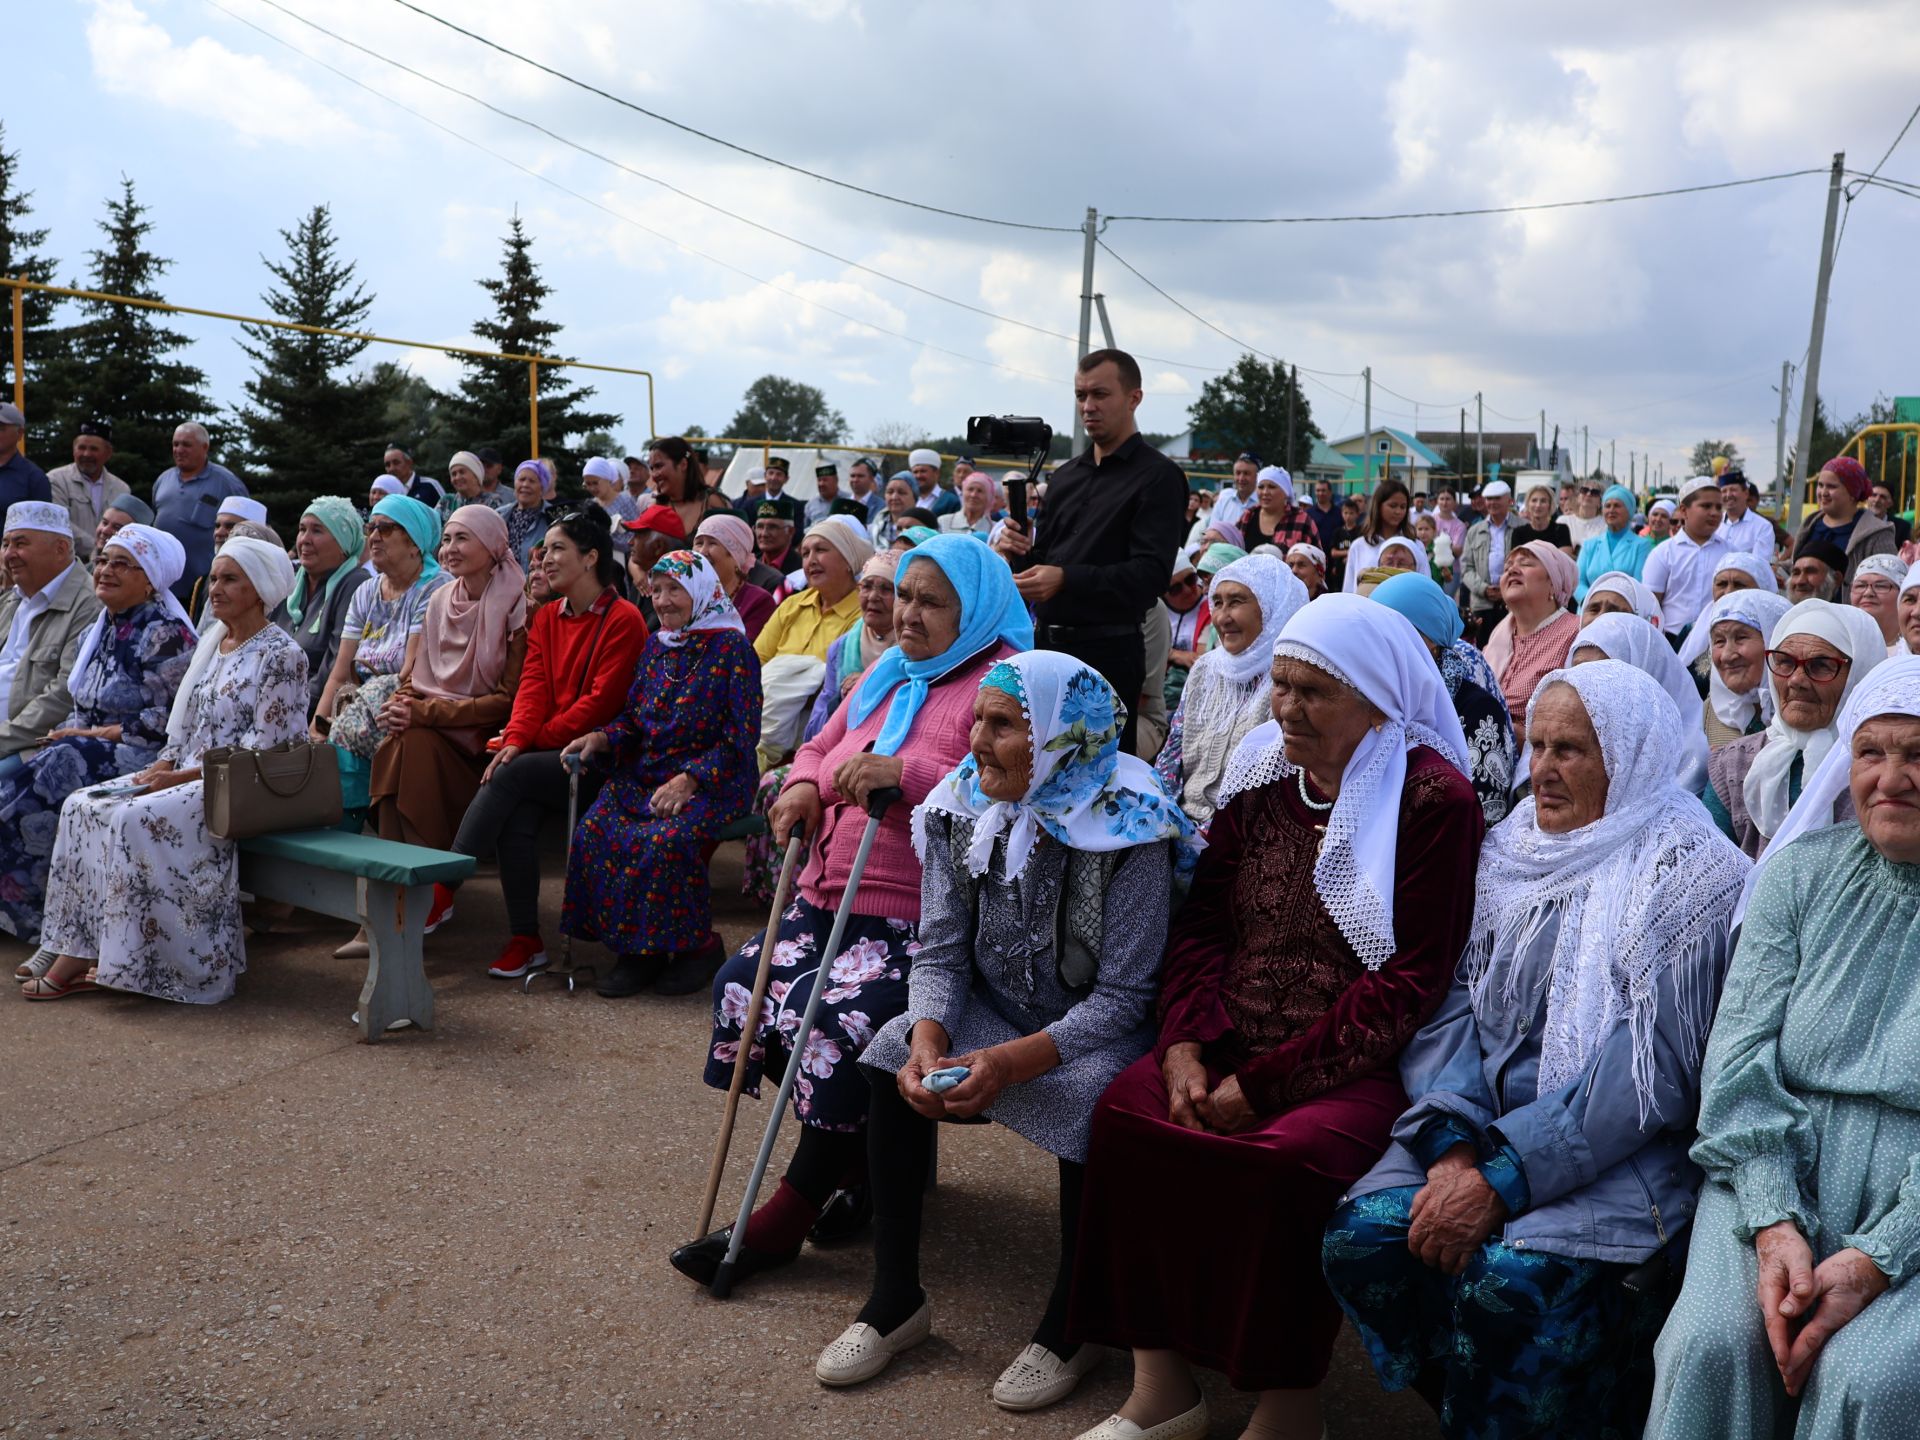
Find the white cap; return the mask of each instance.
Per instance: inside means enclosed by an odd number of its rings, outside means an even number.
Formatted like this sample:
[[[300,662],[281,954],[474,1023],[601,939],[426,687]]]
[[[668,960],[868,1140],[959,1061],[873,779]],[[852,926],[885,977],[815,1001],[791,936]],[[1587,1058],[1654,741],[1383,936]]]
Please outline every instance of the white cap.
[[[941,464],[941,458],[938,452],[928,448],[918,448],[911,451],[908,458],[908,468],[925,465],[939,468]]]
[[[1294,498],[1294,490],[1291,476],[1285,468],[1276,465],[1262,468],[1257,474],[1256,483],[1269,482],[1278,485],[1290,499]]]
[[[19,530],[34,530],[71,538],[72,530],[66,506],[48,501],[17,500],[7,509],[4,527],[5,534]]]
[[[625,477],[620,467],[611,460],[604,457],[595,456],[588,459],[583,466],[583,478],[600,478],[617,486],[624,483]]]
[[[218,515],[231,516],[240,520],[266,524],[268,513],[264,504],[245,496],[227,496],[219,503]]]
[[[1493,498],[1508,497],[1512,495],[1512,488],[1505,481],[1495,480],[1484,487],[1481,492],[1482,498]]]
[[[1720,480],[1711,474],[1693,476],[1682,484],[1678,497],[1678,503],[1684,506],[1693,495],[1702,491],[1711,491],[1717,499],[1719,494]]]

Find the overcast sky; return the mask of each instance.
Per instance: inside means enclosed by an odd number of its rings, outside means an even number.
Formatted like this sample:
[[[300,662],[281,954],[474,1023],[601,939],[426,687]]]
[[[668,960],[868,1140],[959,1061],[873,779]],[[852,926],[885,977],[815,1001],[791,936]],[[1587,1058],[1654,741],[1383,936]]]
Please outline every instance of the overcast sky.
[[[655,372],[660,429],[725,426],[750,380],[771,370],[821,386],[863,439],[882,421],[956,433],[970,412],[1038,413],[1069,426],[1072,341],[1079,309],[1081,237],[974,223],[874,199],[745,157],[593,96],[383,0],[50,0],[11,7],[5,136],[67,276],[80,276],[102,202],[125,172],[150,206],[170,299],[255,312],[278,231],[323,200],[376,299],[372,328],[409,339],[469,344],[510,213],[526,217],[571,354]],[[1698,0],[1545,6],[1494,0],[1333,0],[1329,3],[906,4],[895,0],[720,0],[640,6],[609,0],[421,0],[479,33],[672,119],[835,179],[973,215],[1073,228],[1085,213],[1226,216],[1374,213],[1576,199],[1826,167],[1836,149],[1867,171],[1920,100],[1920,31],[1907,4]],[[1826,187],[1821,175],[1705,194],[1520,216],[1335,225],[1179,226],[1114,220],[1103,239],[1155,283],[1238,340],[1319,371],[1307,392],[1329,436],[1360,430],[1359,368],[1372,365],[1378,422],[1443,428],[1484,391],[1488,429],[1548,426],[1664,460],[1672,478],[1699,437],[1728,436],[1770,477],[1780,363],[1805,354]],[[1853,205],[1834,282],[1821,391],[1845,415],[1880,393],[1920,393],[1912,298],[1920,200],[1871,188]],[[1096,273],[1121,345],[1144,356],[1143,429],[1180,431],[1198,387],[1242,348],[1180,312],[1101,252]],[[248,370],[227,326],[189,321],[197,360],[228,404]],[[486,101],[772,230],[756,229],[480,108]],[[618,379],[601,387],[629,445],[647,434],[644,386]],[[450,94],[299,24],[291,11],[458,88]],[[797,246],[787,235],[1001,318],[974,313]],[[1883,173],[1920,182],[1920,124]],[[440,384],[456,373],[446,356],[413,351],[407,362]]]

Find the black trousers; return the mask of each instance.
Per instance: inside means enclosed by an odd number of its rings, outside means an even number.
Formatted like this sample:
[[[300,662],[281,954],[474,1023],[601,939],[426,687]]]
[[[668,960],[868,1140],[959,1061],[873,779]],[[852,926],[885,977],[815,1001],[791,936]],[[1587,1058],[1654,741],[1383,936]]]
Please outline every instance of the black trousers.
[[[565,819],[569,797],[568,778],[557,751],[522,752],[495,771],[491,780],[480,787],[459,827],[453,846],[455,851],[479,858],[496,857],[511,934],[538,935],[539,864],[538,845],[541,827],[550,815]],[[579,805],[583,814],[597,795],[602,779],[589,771],[581,777]]]
[[[1120,754],[1132,754],[1135,745],[1139,707],[1146,676],[1144,639],[1137,628],[1129,635],[1086,637],[1057,633],[1050,627],[1040,627],[1036,634],[1037,648],[1066,653],[1086,663],[1110,683],[1126,707],[1126,717],[1120,738]]]

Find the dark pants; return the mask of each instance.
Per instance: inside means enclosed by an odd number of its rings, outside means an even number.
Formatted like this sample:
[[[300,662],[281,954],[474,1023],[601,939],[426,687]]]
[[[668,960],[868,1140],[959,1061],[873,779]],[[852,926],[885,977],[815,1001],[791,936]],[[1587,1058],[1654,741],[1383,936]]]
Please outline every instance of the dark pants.
[[[497,769],[488,783],[482,785],[468,808],[453,843],[454,851],[479,858],[496,857],[512,935],[538,936],[539,882],[538,843],[541,826],[549,816],[565,817],[570,793],[566,773],[555,751],[523,752]],[[589,772],[581,777],[580,807],[583,814],[598,792],[601,781]]]
[[[1090,637],[1075,636],[1069,627],[1063,635],[1053,627],[1040,627],[1036,648],[1053,650],[1068,654],[1090,666],[1110,683],[1125,707],[1126,718],[1119,741],[1121,754],[1132,754],[1135,746],[1138,714],[1146,675],[1144,639],[1137,628],[1129,635]]]

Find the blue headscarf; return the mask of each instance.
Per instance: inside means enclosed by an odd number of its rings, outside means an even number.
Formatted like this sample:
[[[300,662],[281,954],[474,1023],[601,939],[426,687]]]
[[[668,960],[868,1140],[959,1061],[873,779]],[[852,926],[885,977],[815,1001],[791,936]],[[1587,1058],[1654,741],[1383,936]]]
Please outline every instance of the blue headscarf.
[[[1004,559],[969,534],[936,535],[901,555],[894,577],[897,587],[909,564],[926,559],[939,567],[960,598],[960,627],[956,639],[944,652],[924,660],[908,660],[897,645],[887,649],[871,668],[850,699],[849,727],[858,727],[891,695],[886,719],[873,747],[873,753],[891,757],[904,742],[933,682],[999,640],[1023,652],[1035,644],[1032,623]]]
[[[1423,637],[1441,648],[1450,646],[1463,635],[1464,626],[1458,607],[1429,576],[1414,572],[1403,572],[1381,583],[1371,592],[1370,599],[1386,605],[1406,618]]]
[[[1602,504],[1616,499],[1625,505],[1630,519],[1637,507],[1637,502],[1632,492],[1625,486],[1615,483],[1606,488],[1602,497]]]
[[[441,569],[436,556],[442,533],[442,521],[436,511],[419,501],[401,495],[386,495],[373,509],[372,514],[393,520],[403,528],[422,554],[422,570],[416,584],[428,584],[439,574]]]

